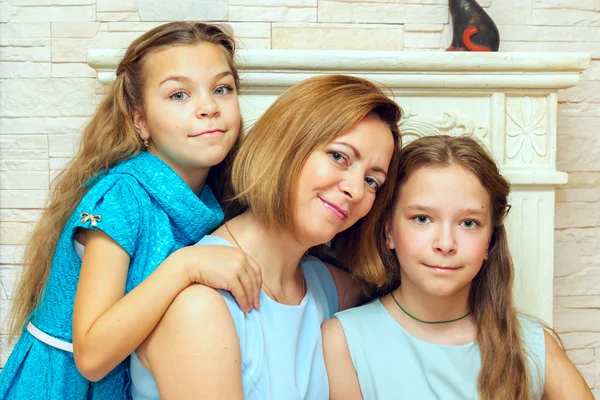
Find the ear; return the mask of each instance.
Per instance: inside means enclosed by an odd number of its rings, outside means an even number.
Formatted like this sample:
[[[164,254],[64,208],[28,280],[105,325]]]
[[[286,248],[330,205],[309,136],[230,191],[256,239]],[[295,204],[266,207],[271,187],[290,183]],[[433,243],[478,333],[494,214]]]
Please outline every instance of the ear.
[[[133,110],[133,120],[136,131],[139,136],[142,140],[142,141],[147,140],[150,138],[149,132],[146,125],[143,110],[141,107],[135,107]]]
[[[386,243],[387,245],[390,250],[394,250],[395,249],[395,245],[393,239],[392,231],[391,226],[391,221],[387,221],[385,225],[385,229]]]

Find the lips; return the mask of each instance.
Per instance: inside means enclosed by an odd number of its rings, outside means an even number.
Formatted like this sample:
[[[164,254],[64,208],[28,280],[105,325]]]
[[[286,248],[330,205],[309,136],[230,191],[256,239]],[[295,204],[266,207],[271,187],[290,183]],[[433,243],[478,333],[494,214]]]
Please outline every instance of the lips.
[[[188,136],[193,138],[195,137],[206,136],[213,136],[217,135],[222,134],[226,131],[218,129],[212,129],[214,130],[209,130],[194,134]]]
[[[433,265],[423,264],[427,267],[430,268],[443,272],[451,272],[459,269],[461,267],[442,266],[437,265]]]
[[[328,210],[332,212],[332,214],[341,220],[345,220],[348,216],[348,212],[344,210],[340,207],[333,203],[331,203],[319,197],[323,204]]]

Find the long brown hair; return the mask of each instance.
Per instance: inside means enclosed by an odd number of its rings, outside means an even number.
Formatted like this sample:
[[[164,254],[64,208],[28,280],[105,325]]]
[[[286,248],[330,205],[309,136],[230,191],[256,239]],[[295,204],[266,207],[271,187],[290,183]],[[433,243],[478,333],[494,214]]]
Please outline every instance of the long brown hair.
[[[508,203],[509,183],[501,174],[493,159],[475,139],[464,136],[441,135],[420,138],[407,145],[401,153],[394,205],[397,200],[401,189],[413,172],[421,168],[456,165],[464,168],[475,175],[490,197],[493,230],[486,260],[472,282],[469,295],[469,306],[478,331],[477,341],[481,352],[482,364],[478,377],[478,397],[483,400],[501,399],[528,400],[531,394],[529,384],[532,379],[528,376],[526,354],[521,341],[520,327],[513,299],[513,290],[514,268],[509,250],[504,221],[510,207]],[[388,249],[382,255],[386,264],[396,271],[391,280],[396,287],[399,283],[399,268],[397,257]],[[389,221],[392,217],[393,207],[389,207],[380,221]]]
[[[327,75],[310,78],[295,85],[281,95],[266,111],[250,131],[234,162],[232,180],[236,195],[234,202],[242,207],[249,207],[262,222],[279,229],[295,232],[295,213],[293,208],[296,201],[295,183],[301,169],[311,152],[324,146],[335,138],[345,133],[371,113],[376,114],[391,130],[395,146],[386,181],[378,191],[372,210],[349,229],[337,235],[334,241],[338,248],[352,250],[339,252],[341,261],[359,277],[374,275],[383,267],[373,233],[377,217],[391,200],[394,190],[400,145],[400,136],[398,124],[402,114],[400,107],[372,82],[361,78],[344,75]]]
[[[24,255],[24,267],[16,292],[16,296],[10,315],[10,339],[14,340],[18,336],[23,325],[40,300],[48,278],[55,250],[63,227],[89,189],[85,184],[94,175],[138,154],[144,148],[135,128],[132,115],[134,107],[141,107],[143,103],[144,61],[149,54],[169,46],[190,45],[206,42],[220,46],[226,55],[238,90],[239,78],[233,60],[236,48],[234,39],[220,27],[202,23],[172,22],[157,27],[145,33],[130,44],[116,70],[116,78],[91,120],[83,130],[78,151],[65,169],[53,180],[48,206],[32,234]],[[226,177],[242,135],[241,127],[238,142],[222,163],[211,169],[207,181],[220,201],[227,194],[229,181]]]

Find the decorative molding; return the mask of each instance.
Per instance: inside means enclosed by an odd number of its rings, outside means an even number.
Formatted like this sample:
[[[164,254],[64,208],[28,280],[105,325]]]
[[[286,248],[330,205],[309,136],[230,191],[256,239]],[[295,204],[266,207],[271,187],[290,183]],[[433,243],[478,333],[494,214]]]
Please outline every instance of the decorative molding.
[[[488,128],[482,125],[478,125],[471,119],[458,117],[456,113],[452,112],[443,112],[441,119],[434,119],[419,117],[417,113],[406,109],[399,125],[403,138],[407,138],[402,142],[407,143],[420,137],[443,134],[456,136],[461,135],[466,135],[475,137],[479,139],[487,145],[487,140]]]
[[[532,164],[534,157],[534,153],[541,157],[547,157],[547,125],[546,121],[547,109],[546,98],[534,98],[527,96],[520,98],[507,98],[507,143],[506,156],[509,160],[514,159],[519,153],[522,161],[527,164]]]

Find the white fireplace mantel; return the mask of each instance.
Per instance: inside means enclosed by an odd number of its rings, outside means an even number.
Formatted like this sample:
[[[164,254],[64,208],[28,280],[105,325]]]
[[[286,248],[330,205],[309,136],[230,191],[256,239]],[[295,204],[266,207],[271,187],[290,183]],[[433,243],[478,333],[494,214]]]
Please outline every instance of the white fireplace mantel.
[[[590,66],[590,56],[586,53],[496,53],[442,52],[248,50],[239,52],[237,60],[242,82],[240,103],[246,126],[252,125],[265,109],[288,87],[304,79],[319,74],[342,73],[364,77],[383,85],[406,112],[400,124],[405,143],[419,136],[441,134],[465,134],[477,137],[485,144],[512,185],[511,203],[512,207],[508,221],[509,240],[516,267],[515,296],[520,309],[552,323],[555,185],[567,183],[567,175],[556,170],[557,90],[577,85],[582,71]],[[99,82],[108,83],[115,79],[114,71],[124,51],[119,49],[88,50],[87,63],[97,71]]]

